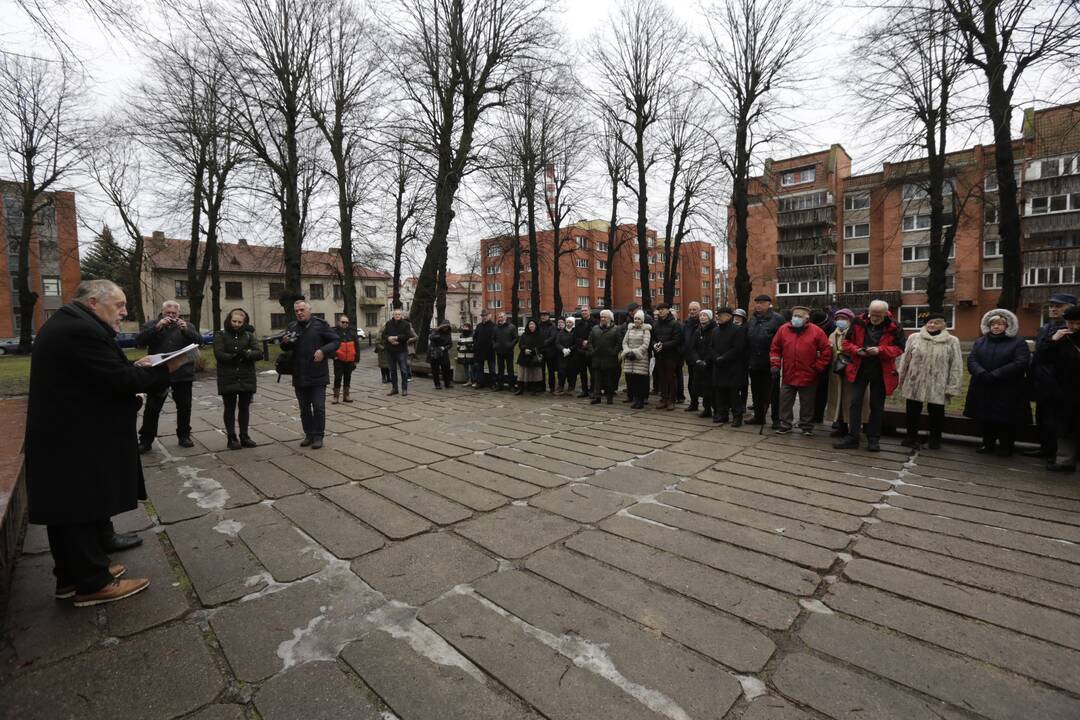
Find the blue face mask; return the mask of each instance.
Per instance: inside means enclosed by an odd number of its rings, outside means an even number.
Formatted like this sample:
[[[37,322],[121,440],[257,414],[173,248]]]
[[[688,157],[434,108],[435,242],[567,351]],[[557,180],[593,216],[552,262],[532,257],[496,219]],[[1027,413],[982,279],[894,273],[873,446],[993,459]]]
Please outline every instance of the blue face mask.
[[[792,326],[796,328],[800,328],[804,326],[805,321],[803,317],[797,316],[793,316],[791,320]]]
[[[835,323],[837,329],[842,330],[847,330],[849,327],[849,320],[837,320]]]

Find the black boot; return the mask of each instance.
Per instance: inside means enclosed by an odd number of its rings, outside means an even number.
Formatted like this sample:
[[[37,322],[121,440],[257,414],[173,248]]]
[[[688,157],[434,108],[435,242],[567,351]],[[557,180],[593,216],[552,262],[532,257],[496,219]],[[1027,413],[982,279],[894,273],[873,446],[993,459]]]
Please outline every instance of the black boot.
[[[235,434],[230,433],[228,436],[227,448],[230,450],[238,450],[242,448],[240,441]]]
[[[253,448],[258,446],[256,442],[251,439],[245,432],[240,435],[240,443],[242,447],[247,448]]]

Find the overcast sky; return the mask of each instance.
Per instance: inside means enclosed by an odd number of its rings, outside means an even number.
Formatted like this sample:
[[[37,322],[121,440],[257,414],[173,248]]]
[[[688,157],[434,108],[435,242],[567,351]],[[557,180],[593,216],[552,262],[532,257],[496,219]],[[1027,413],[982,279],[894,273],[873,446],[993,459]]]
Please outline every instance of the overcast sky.
[[[803,131],[796,147],[776,149],[774,157],[802,153],[840,143],[852,155],[855,172],[870,172],[880,165],[880,154],[873,138],[861,135],[851,109],[851,101],[842,78],[849,66],[846,56],[858,35],[874,16],[859,3],[833,7],[820,35],[824,42],[814,50],[813,58],[817,79],[794,116]],[[104,109],[119,102],[125,89],[138,79],[142,71],[142,60],[133,43],[120,34],[107,32],[81,9],[79,0],[58,0],[58,4],[68,6],[54,14],[57,23],[70,39],[71,47],[84,63],[91,79],[96,107]],[[605,22],[617,0],[566,0],[559,21],[571,43],[571,52],[577,52],[584,62],[591,37]],[[42,40],[13,0],[0,0],[0,48],[35,55],[52,54],[52,48]],[[669,0],[668,4],[691,29],[702,28],[699,0]],[[1033,103],[1045,104],[1046,99],[1040,96],[1039,78],[1017,90],[1015,101],[1018,109],[1013,131],[1018,134],[1020,109]],[[104,210],[94,202],[90,188],[83,188],[79,201],[84,221],[93,228],[100,225]],[[486,233],[486,229],[461,215],[456,234],[470,243]],[[153,221],[167,232],[182,235],[184,224],[181,218],[162,217]],[[275,242],[274,225],[269,221],[265,226],[245,235],[254,241]],[[155,26],[152,2],[144,4],[142,11],[150,28]],[[581,214],[597,217],[607,216],[600,200],[592,210]],[[988,131],[984,128],[973,138],[964,137],[961,141],[988,141]],[[85,245],[93,234],[84,227],[79,234]],[[461,258],[451,264],[461,267]]]

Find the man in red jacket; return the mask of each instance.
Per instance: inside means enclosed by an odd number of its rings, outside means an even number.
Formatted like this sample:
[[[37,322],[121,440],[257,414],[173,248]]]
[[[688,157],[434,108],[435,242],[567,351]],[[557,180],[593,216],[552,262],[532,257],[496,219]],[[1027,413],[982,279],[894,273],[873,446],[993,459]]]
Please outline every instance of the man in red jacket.
[[[773,338],[770,351],[770,360],[773,377],[781,376],[780,393],[780,427],[776,430],[776,434],[789,434],[793,427],[794,403],[797,395],[800,405],[799,426],[803,435],[809,436],[813,434],[813,417],[815,406],[815,396],[820,376],[830,365],[832,352],[828,338],[821,328],[809,322],[810,309],[800,306],[793,308],[791,321],[782,325]]]
[[[863,399],[868,386],[870,390],[870,416],[865,428],[868,451],[878,452],[885,400],[897,387],[899,380],[896,364],[897,359],[904,351],[906,337],[903,330],[893,321],[887,302],[874,299],[866,313],[854,321],[842,344],[844,352],[851,360],[846,370],[846,379],[852,383],[849,429],[850,435],[834,445],[835,449],[854,449],[859,447]]]

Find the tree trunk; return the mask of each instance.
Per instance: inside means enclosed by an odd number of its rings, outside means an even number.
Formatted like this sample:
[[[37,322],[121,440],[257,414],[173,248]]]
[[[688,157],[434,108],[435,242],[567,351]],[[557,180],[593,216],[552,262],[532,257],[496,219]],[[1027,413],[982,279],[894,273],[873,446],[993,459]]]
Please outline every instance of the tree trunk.
[[[444,255],[439,264],[437,278],[436,311],[437,322],[441,323],[446,320],[446,309],[447,279],[446,275],[447,271],[447,259]]]
[[[1012,94],[1004,86],[1005,65],[998,56],[989,54],[986,73],[988,82],[988,111],[993,127],[995,147],[995,168],[998,181],[999,231],[1003,264],[1003,283],[997,306],[1015,312],[1021,301],[1022,264],[1020,214],[1017,199],[1017,184],[1014,172],[1014,157],[1010,123],[1012,106]]]
[[[670,305],[674,303],[675,274],[678,259],[677,247],[673,253],[672,248],[675,212],[675,198],[678,179],[681,167],[681,152],[677,147],[673,155],[672,173],[670,177],[664,241],[665,251],[663,277],[663,288],[664,302]]]
[[[612,199],[608,233],[608,249],[605,273],[604,308],[610,308],[612,301],[612,277],[615,260],[617,232],[618,206],[619,202],[618,195],[619,181],[617,177],[611,177],[611,184]]]
[[[647,185],[644,143],[644,129],[639,124],[636,130],[635,156],[637,167],[638,182],[637,187],[637,219],[636,223],[640,280],[642,294],[641,305],[648,313],[652,309],[649,280],[648,245],[647,230]]]
[[[202,204],[204,197],[205,169],[204,150],[200,150],[200,160],[193,169],[192,182],[192,212],[190,228],[190,243],[187,264],[189,318],[188,322],[197,329],[201,329],[202,323],[201,315],[204,292],[204,287],[199,278],[199,250],[201,242],[201,224]]]
[[[140,233],[134,240],[132,250],[128,256],[128,270],[131,280],[128,300],[129,315],[140,328],[145,323],[145,316],[143,304],[142,279],[141,273],[144,253],[144,242]]]
[[[561,230],[558,223],[553,223],[552,238],[554,252],[553,269],[553,291],[554,317],[558,318],[562,316],[563,306],[563,301],[561,293],[561,261],[563,240],[561,237]]]
[[[741,116],[736,130],[735,169],[733,176],[732,203],[735,217],[735,238],[736,260],[735,292],[738,307],[749,308],[752,284],[748,268],[748,222],[748,176],[747,121]]]
[[[531,285],[530,300],[531,318],[538,321],[541,301],[539,254],[536,227],[535,174],[530,174],[531,180],[527,180],[526,187],[526,220],[530,255]]]
[[[30,285],[30,245],[33,233],[33,226],[35,214],[35,200],[37,195],[31,182],[24,182],[22,186],[22,219],[18,257],[18,286],[20,330],[18,354],[26,354],[31,352],[34,310],[39,295],[32,291]],[[27,162],[27,177],[33,178],[33,167]]]
[[[410,321],[418,335],[417,352],[425,352],[437,293],[438,270],[441,264],[445,263],[447,239],[454,214],[452,205],[458,182],[450,176],[448,168],[442,167],[447,171],[439,173],[435,194],[436,204],[432,239],[427,246],[425,260],[419,276],[410,315]]]

